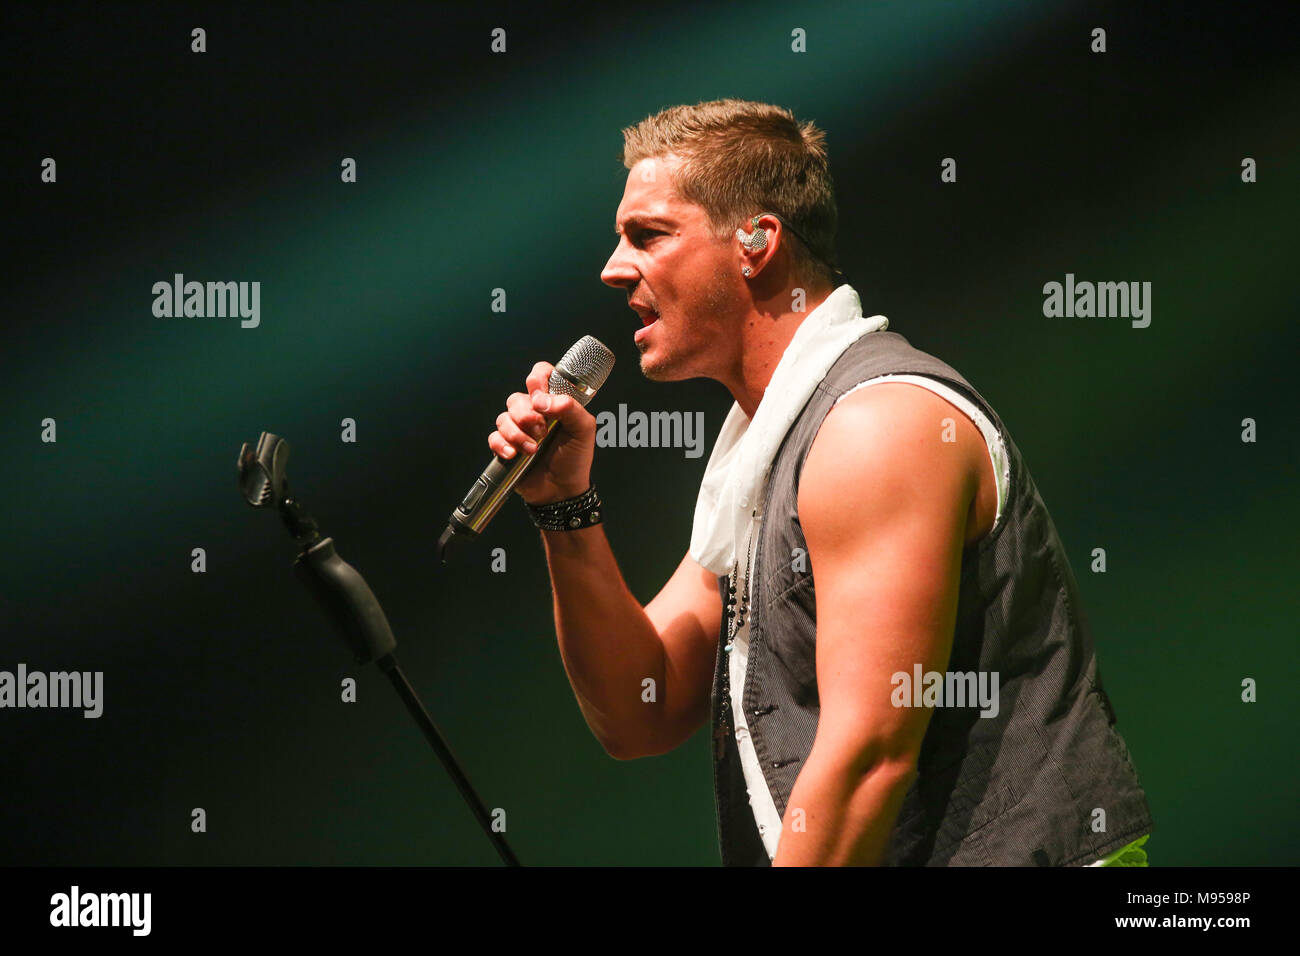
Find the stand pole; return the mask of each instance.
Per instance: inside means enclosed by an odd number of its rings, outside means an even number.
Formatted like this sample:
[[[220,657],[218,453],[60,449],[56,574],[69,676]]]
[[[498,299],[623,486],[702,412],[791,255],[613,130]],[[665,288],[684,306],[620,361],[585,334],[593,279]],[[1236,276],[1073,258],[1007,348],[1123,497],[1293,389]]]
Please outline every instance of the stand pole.
[[[363,577],[337,554],[332,538],[322,537],[314,519],[306,512],[300,501],[290,495],[286,476],[289,443],[271,433],[263,432],[255,449],[245,443],[238,459],[241,492],[250,505],[257,507],[275,506],[292,537],[302,547],[293,564],[295,573],[321,605],[360,665],[373,660],[386,674],[503,861],[510,866],[520,865],[501,833],[493,831],[491,817],[393,656],[396,642],[384,612]]]
[[[394,656],[390,654],[376,661],[377,665],[387,674],[412,717],[420,726],[430,744],[497,851],[504,863],[509,866],[520,866],[519,862],[501,834],[492,829],[492,822],[487,809],[456,761],[436,725],[423,706],[402,672]]]

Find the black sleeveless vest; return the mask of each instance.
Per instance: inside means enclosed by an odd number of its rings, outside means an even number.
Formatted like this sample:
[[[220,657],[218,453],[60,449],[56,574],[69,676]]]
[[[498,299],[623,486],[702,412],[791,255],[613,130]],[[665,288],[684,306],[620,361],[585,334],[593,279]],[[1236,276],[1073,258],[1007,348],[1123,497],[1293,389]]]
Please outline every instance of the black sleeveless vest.
[[[999,525],[962,554],[958,610],[948,672],[998,672],[998,715],[984,719],[976,707],[934,707],[918,760],[918,774],[903,800],[886,859],[892,865],[1086,865],[1153,829],[1148,804],[1101,681],[1088,623],[1080,604],[1078,586],[1050,516],[1009,433],[987,402],[951,366],[913,347],[898,333],[880,330],[864,335],[841,355],[791,425],[769,473],[752,571],[749,652],[742,703],[754,746],[778,813],[783,817],[793,786],[813,744],[820,710],[815,668],[816,618],[813,571],[794,569],[793,548],[807,549],[797,513],[798,479],[818,428],[838,397],[856,384],[881,375],[911,373],[935,378],[970,399],[999,430],[1010,462],[1009,490]],[[723,614],[712,692],[713,762],[719,838],[724,865],[769,865],[748,800],[730,715],[720,713],[726,667],[726,618]],[[726,604],[728,579],[721,575],[718,588]]]

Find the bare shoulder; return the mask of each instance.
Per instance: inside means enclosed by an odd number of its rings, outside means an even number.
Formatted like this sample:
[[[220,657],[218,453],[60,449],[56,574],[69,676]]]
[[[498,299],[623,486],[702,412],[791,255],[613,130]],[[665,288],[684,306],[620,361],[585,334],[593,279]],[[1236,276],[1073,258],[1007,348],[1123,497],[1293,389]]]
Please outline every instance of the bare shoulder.
[[[899,520],[912,510],[938,510],[960,519],[963,541],[966,545],[983,536],[992,525],[997,495],[984,437],[967,415],[935,392],[913,383],[880,383],[855,391],[836,404],[824,419],[806,457],[799,490],[799,515],[831,521],[848,506],[881,520]]]

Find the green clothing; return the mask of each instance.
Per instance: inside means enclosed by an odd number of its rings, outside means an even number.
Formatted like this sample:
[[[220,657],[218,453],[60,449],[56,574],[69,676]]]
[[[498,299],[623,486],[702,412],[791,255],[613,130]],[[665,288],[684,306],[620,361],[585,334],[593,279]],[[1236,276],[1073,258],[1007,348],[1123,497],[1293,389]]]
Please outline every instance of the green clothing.
[[[1106,856],[1100,864],[1102,866],[1148,866],[1147,856],[1146,852],[1142,847],[1149,838],[1148,834]]]

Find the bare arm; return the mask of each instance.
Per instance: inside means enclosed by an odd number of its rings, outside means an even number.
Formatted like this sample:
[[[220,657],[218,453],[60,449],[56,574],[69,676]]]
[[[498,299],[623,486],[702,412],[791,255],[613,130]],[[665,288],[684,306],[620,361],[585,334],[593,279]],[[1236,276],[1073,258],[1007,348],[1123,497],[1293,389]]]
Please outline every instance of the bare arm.
[[[712,671],[722,608],[715,578],[687,556],[657,596],[644,609],[626,587],[601,525],[576,532],[542,532],[553,586],[556,629],[562,659],[577,701],[592,731],[611,755],[621,759],[665,753],[685,741],[707,720]]]
[[[715,577],[686,556],[659,594],[643,608],[626,585],[601,525],[574,531],[541,532],[552,582],[556,630],[561,657],[580,709],[597,739],[613,757],[624,759],[667,752],[686,740],[707,720],[713,664],[721,618],[721,603]],[[527,381],[529,394],[513,393],[488,440],[493,452],[505,458],[536,449],[530,437],[544,434],[546,419],[558,419],[564,429],[552,448],[535,462],[515,489],[533,505],[568,498],[587,490],[594,443],[595,419],[569,396],[542,397],[552,367],[547,363],[537,363]]]
[[[775,865],[883,863],[899,808],[916,772],[916,762],[930,718],[929,707],[894,707],[892,675],[920,664],[923,672],[946,670],[955,623],[961,555],[984,442],[972,423],[940,398],[918,387],[902,383],[874,386],[848,398],[828,414],[809,453],[801,479],[798,507],[816,577],[817,630],[816,669],[821,711],[813,746],[788,802]],[[944,418],[958,421],[957,442],[940,441]]]

